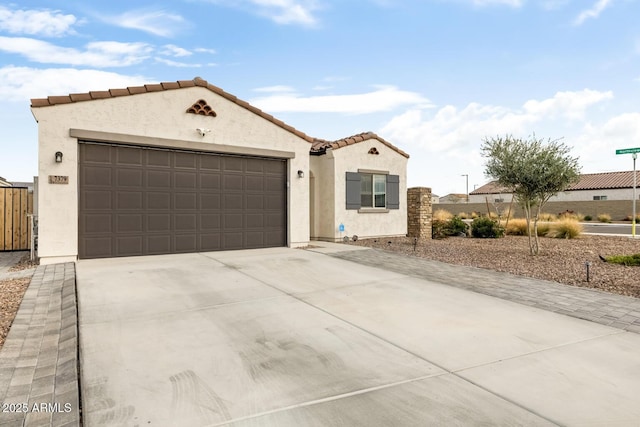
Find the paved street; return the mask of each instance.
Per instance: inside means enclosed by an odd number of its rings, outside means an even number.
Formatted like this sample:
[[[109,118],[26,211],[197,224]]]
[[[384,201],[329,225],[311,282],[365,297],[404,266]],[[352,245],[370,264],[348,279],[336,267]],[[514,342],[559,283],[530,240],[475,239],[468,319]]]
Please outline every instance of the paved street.
[[[430,279],[419,277],[421,259],[411,259],[410,271],[400,272],[382,251],[322,243],[308,250],[282,248],[259,250],[81,261],[77,265],[84,425],[272,425],[285,426],[314,425],[630,425],[640,419],[637,397],[640,393],[640,334],[461,288],[459,284],[473,279],[480,284],[487,280],[498,290],[506,275],[494,276],[482,270],[456,268],[457,274],[449,274],[445,263],[428,266],[437,273]],[[583,290],[561,286],[553,291],[568,298]],[[533,282],[514,279],[504,286],[529,287]],[[629,316],[634,308],[623,304]],[[366,264],[378,260],[378,268]]]

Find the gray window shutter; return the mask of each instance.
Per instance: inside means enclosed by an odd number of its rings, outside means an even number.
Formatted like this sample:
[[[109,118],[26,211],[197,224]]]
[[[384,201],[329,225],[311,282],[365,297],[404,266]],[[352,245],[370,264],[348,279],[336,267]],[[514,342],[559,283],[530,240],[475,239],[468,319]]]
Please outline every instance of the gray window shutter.
[[[399,175],[387,175],[386,184],[386,207],[389,209],[399,209],[399,202],[400,204],[399,195]]]
[[[346,209],[359,209],[361,201],[360,194],[360,174],[358,173],[346,172]]]

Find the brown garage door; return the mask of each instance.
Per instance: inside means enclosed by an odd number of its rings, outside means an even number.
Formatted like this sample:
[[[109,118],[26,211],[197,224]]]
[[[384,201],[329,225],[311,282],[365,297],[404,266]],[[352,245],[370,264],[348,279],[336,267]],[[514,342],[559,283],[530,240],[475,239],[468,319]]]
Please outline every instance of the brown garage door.
[[[96,258],[286,246],[286,160],[237,156],[85,142],[80,143],[79,183],[79,258]]]

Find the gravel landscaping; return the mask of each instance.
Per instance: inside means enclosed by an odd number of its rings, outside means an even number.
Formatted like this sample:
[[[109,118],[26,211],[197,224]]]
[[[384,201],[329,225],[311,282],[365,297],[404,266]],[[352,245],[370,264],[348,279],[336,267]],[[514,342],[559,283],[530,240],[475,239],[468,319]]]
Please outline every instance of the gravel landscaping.
[[[20,278],[18,279],[8,279],[0,281],[0,349],[1,349],[8,334],[11,325],[15,317],[24,295],[32,278]]]
[[[640,266],[625,266],[603,262],[598,256],[625,255],[640,253],[640,240],[623,237],[595,236],[585,235],[575,239],[563,239],[541,238],[540,243],[541,250],[538,256],[529,256],[528,238],[524,236],[507,236],[496,239],[479,239],[467,237],[452,237],[440,240],[419,240],[414,251],[412,238],[397,238],[365,239],[349,243],[349,245],[372,247],[449,263],[482,268],[535,278],[555,281],[568,285],[594,288],[618,294],[640,298]],[[590,282],[586,280],[586,261],[590,262]]]

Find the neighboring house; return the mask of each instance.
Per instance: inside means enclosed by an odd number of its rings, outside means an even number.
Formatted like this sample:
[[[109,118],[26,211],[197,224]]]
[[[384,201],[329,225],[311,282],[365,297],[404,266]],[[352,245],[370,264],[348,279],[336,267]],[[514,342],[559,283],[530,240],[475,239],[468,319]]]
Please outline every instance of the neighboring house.
[[[466,202],[467,198],[466,194],[455,193],[451,193],[439,198],[439,203],[462,203]]]
[[[407,230],[406,179],[406,168],[409,155],[373,133],[365,133],[332,142],[317,139],[311,149],[310,169],[311,213],[311,239],[335,241],[347,236],[369,237],[406,235]]]
[[[12,187],[16,187],[27,188],[29,192],[33,192],[34,190],[34,183],[32,182],[20,182],[14,181],[10,183]]]
[[[298,247],[308,245],[310,237],[334,240],[341,236],[340,223],[345,226],[345,236],[406,235],[406,154],[371,133],[333,142],[320,141],[295,129],[202,79],[188,80],[32,100],[32,111],[39,127],[39,255],[43,264],[72,261],[77,259],[287,246]],[[359,174],[361,190],[359,207],[346,205],[355,201],[353,180],[346,181],[349,174]],[[367,185],[370,176],[373,183],[370,197]]]
[[[438,204],[440,201],[440,197],[436,194],[432,194],[431,199],[432,204]]]
[[[4,178],[0,176],[0,187],[12,187],[12,184]]]
[[[633,171],[623,171],[621,172],[615,172],[584,174],[580,175],[579,181],[569,187],[566,191],[558,193],[558,195],[552,197],[549,201],[589,201],[612,200],[633,200]],[[496,181],[492,181],[478,188],[470,193],[470,203],[484,203],[487,199],[491,203],[511,202],[512,194],[505,189],[497,185]],[[640,173],[637,173],[637,184],[640,185]],[[640,198],[640,189],[637,189],[637,194]]]

